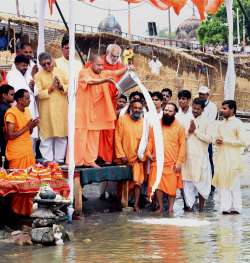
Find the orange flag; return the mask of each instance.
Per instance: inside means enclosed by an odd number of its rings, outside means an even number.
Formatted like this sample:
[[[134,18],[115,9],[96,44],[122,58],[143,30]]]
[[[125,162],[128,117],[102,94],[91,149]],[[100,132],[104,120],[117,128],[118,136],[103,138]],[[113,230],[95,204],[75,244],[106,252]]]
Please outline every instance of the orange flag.
[[[55,4],[56,0],[48,0],[48,2],[50,10],[50,14],[52,15],[53,11],[53,5]]]

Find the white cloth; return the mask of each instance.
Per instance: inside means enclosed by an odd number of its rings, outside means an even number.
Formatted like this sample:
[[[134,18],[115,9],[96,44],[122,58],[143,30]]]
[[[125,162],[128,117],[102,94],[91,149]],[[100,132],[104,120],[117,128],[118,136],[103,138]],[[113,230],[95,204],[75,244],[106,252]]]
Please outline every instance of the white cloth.
[[[186,127],[186,160],[182,167],[182,177],[184,181],[184,196],[187,204],[191,209],[193,206],[195,201],[195,197],[198,193],[202,195],[204,199],[207,199],[210,193],[211,187],[212,174],[209,159],[208,151],[207,151],[209,143],[212,141],[212,136],[209,127],[209,120],[202,115],[198,116],[198,117],[193,119],[194,123],[196,127],[195,132],[190,135],[188,131],[190,124]]]
[[[202,114],[204,116],[209,120],[212,121],[216,120],[217,114],[218,113],[217,106],[212,102],[208,100],[209,101],[206,101],[205,105],[206,105]]]
[[[235,68],[234,58],[233,49],[233,4],[233,0],[225,0],[225,4],[227,13],[228,35],[228,64],[224,85],[224,99],[227,100],[234,100],[235,92],[236,77]]]
[[[56,65],[56,66],[66,74],[67,79],[69,79],[69,70],[70,64],[69,60],[65,59],[62,55],[62,57],[55,59]],[[74,77],[77,81],[78,80],[78,76],[81,69],[82,69],[82,65],[81,62],[75,59],[74,58],[73,65],[74,63],[73,69]]]
[[[220,212],[224,212],[223,211],[227,212],[236,211],[240,213],[242,209],[242,202],[240,186],[240,177],[236,177],[235,180],[233,187],[230,191],[230,189],[218,189],[218,199],[220,208]]]
[[[190,128],[189,127],[190,121],[194,118],[192,112],[192,108],[190,105],[187,111],[188,112],[183,112],[180,106],[178,110],[178,111],[175,116],[176,119],[184,129]]]
[[[29,109],[31,113],[33,119],[37,118],[39,116],[38,111],[36,100],[36,96],[38,95],[38,89],[36,85],[34,87],[34,92],[30,89],[29,84],[29,83],[32,79],[31,73],[33,61],[24,75],[13,65],[11,70],[8,72],[7,77],[8,84],[14,87],[16,93],[19,89],[25,89],[29,91],[30,97],[30,102]],[[33,129],[33,132],[31,136],[33,138],[38,138],[38,129],[37,127]]]
[[[151,74],[158,76],[160,75],[160,68],[162,67],[162,63],[157,59],[155,62],[153,59],[149,62],[149,66],[151,70]]]
[[[32,70],[35,65],[37,65],[31,60],[30,59],[30,64],[29,64],[26,72],[25,75],[30,76],[32,79]],[[13,63],[11,69],[11,70],[16,69],[15,63]]]
[[[201,181],[201,177],[204,172],[204,167],[210,166],[205,163],[209,161],[208,150],[208,146],[212,139],[212,135],[209,128],[209,123],[208,119],[201,115],[193,119],[194,123],[196,127],[194,133],[190,134],[188,131],[190,123],[186,129],[186,158],[185,162],[182,167],[182,176],[183,180],[193,181],[197,183]],[[211,180],[210,183],[211,185]]]
[[[199,182],[195,182],[189,181],[184,180],[184,195],[185,201],[188,207],[192,208],[195,202],[195,199],[198,193],[205,199],[207,199],[208,198],[211,191],[211,183],[212,177],[211,166],[210,166],[208,154],[204,160],[203,166],[202,168],[201,177]]]
[[[150,115],[147,113],[144,114],[143,125],[143,131],[139,146],[138,151],[138,155],[139,159],[143,159],[146,148],[148,144],[149,134],[150,127],[152,127],[152,120],[150,119]],[[159,121],[159,123],[163,115],[163,111],[161,110],[158,114],[157,112],[157,117]]]
[[[36,148],[37,138],[32,138],[32,147],[35,158],[36,156]]]
[[[40,151],[42,156],[45,161],[50,161],[63,162],[65,158],[66,154],[67,144],[67,138],[51,137],[52,138],[45,139],[41,139],[40,146]]]
[[[39,56],[39,54],[45,51],[45,20],[46,6],[48,1],[42,0],[40,0],[38,12],[38,43],[37,52],[37,56]]]

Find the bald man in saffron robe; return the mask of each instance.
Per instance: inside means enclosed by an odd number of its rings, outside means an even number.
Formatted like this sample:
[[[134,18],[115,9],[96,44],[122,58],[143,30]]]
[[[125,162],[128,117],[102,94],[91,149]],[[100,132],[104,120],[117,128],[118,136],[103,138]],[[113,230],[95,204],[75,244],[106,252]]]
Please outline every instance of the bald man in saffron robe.
[[[115,78],[125,73],[126,68],[115,71],[103,71],[104,61],[100,56],[94,56],[93,61],[90,67],[82,69],[79,74],[77,94],[76,97],[76,109],[75,132],[75,159],[76,165],[83,165],[93,167],[99,167],[95,162],[98,155],[100,132],[102,130],[114,129],[115,127],[114,123],[116,119],[116,115],[110,94],[109,87],[109,83],[115,84],[114,79]]]
[[[141,186],[144,181],[144,169],[143,162],[138,158],[137,154],[139,146],[143,131],[143,120],[142,116],[143,112],[143,106],[141,101],[132,101],[130,104],[131,111],[118,119],[116,128],[115,133],[115,150],[116,158],[120,159],[122,163],[131,165],[133,174],[133,186],[135,198],[134,209],[135,212],[139,212],[139,199],[141,190]]]

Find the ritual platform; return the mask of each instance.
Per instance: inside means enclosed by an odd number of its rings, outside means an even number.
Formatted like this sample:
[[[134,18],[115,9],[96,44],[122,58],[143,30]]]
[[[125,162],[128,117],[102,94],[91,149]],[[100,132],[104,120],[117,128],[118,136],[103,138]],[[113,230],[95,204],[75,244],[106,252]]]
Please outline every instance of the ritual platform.
[[[75,167],[74,186],[74,201],[75,211],[79,214],[81,214],[83,205],[82,202],[82,190],[84,186],[93,183],[98,183],[106,181],[114,181],[122,183],[122,192],[121,203],[123,207],[128,207],[128,182],[133,179],[132,172],[130,166],[122,165],[110,166],[105,166],[98,168]],[[65,176],[68,171],[67,166],[61,168],[64,170]]]

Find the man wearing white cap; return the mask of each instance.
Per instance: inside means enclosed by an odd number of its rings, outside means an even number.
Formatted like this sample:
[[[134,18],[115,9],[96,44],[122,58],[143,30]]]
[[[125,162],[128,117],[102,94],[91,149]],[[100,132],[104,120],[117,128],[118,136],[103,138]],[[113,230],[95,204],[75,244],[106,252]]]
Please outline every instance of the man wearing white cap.
[[[203,112],[203,116],[204,115],[211,121],[212,121],[216,120],[217,116],[217,107],[214,103],[209,100],[209,95],[210,91],[208,87],[206,86],[200,86],[198,91],[200,99],[205,100],[205,108]]]
[[[200,86],[198,91],[200,99],[205,100],[205,106],[204,110],[202,114],[209,120],[211,124],[217,119],[218,112],[217,107],[214,103],[209,100],[209,95],[210,91],[208,87],[206,86]],[[209,158],[211,167],[212,175],[213,177],[214,173],[213,154],[213,152],[212,143],[210,143],[208,147]],[[214,191],[214,187],[212,187],[212,191]]]

